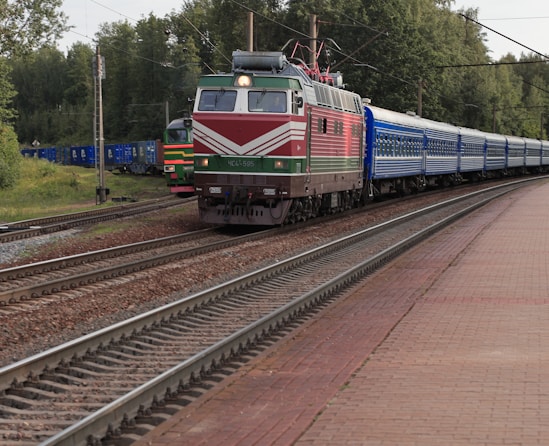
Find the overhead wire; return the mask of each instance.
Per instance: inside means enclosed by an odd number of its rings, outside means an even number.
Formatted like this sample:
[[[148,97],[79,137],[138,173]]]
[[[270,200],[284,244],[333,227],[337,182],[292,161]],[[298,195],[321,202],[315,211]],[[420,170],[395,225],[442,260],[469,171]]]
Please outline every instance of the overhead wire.
[[[408,85],[417,85],[417,81],[403,78],[400,76],[394,75],[352,56],[361,49],[358,49],[348,54],[335,47],[330,46],[330,50],[344,57],[343,61],[337,63],[336,65],[340,65],[347,60],[353,61],[355,66],[362,66],[371,69],[380,74],[402,82]],[[297,35],[310,39],[311,36],[296,29],[281,23],[276,20],[249,7],[236,0],[228,0],[239,7],[288,30]],[[366,28],[377,33],[375,37],[366,42],[362,47],[367,45],[381,36],[389,37],[388,31],[380,31],[343,14],[346,18],[355,23],[350,24],[329,22],[330,21],[319,21],[319,23],[323,23],[340,26],[354,26]],[[231,61],[226,55],[222,53],[216,45],[187,17],[183,14],[180,15],[189,25],[213,50],[218,52],[229,64]],[[462,17],[503,37],[515,43],[544,58],[549,59],[547,56],[487,26],[464,14],[459,13]],[[435,68],[465,67],[507,65],[523,63],[540,63],[536,61],[527,61],[523,62],[501,62],[486,64],[466,64],[450,66],[440,66]],[[137,20],[122,13],[96,0],[89,0],[94,3],[120,16],[137,23]],[[132,56],[163,66],[169,67],[163,62],[156,61],[139,55]],[[127,51],[110,45],[114,49],[127,53]],[[71,31],[83,37],[89,38],[89,36],[84,35]]]
[[[515,40],[496,30],[485,25],[466,15],[462,13],[458,13],[467,20],[471,21],[476,24],[500,36],[505,38],[518,45],[538,55],[547,59],[549,59],[549,57],[540,52],[533,49]]]

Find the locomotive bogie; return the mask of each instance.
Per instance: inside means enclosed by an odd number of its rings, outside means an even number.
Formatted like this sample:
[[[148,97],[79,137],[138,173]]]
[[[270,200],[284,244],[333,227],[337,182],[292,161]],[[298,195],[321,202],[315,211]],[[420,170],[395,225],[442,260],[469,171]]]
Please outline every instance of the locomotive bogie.
[[[319,216],[337,213],[357,207],[361,203],[362,190],[356,190],[334,192],[320,195],[314,195],[289,199],[269,199],[253,203],[251,198],[234,202],[221,203],[217,200],[199,197],[199,210],[201,220],[207,223],[220,224],[251,225],[276,225],[291,224]]]
[[[362,179],[353,171],[321,174],[298,174],[262,175],[242,173],[238,175],[222,173],[203,174],[198,176],[195,185],[197,193],[201,218],[204,222],[221,224],[225,223],[236,224],[271,225],[283,224],[289,219],[304,220],[320,214],[334,213],[349,207],[349,202],[359,202],[362,192]],[[270,160],[269,164],[278,162],[275,160]]]

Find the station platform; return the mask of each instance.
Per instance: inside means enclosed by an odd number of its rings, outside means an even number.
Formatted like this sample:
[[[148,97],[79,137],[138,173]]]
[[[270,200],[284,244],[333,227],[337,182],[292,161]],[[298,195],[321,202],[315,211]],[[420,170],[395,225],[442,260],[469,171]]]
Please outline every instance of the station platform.
[[[510,193],[437,234],[376,272],[314,318],[270,347],[133,445],[137,446],[178,445],[422,445],[549,445],[549,181],[543,181]]]

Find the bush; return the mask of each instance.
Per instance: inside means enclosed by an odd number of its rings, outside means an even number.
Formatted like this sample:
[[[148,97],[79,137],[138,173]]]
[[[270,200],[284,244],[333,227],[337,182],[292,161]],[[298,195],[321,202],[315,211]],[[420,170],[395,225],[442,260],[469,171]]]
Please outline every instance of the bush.
[[[17,137],[13,129],[9,126],[0,123],[0,189],[5,189],[13,187],[15,185],[20,174],[20,169],[22,157],[19,152]]]

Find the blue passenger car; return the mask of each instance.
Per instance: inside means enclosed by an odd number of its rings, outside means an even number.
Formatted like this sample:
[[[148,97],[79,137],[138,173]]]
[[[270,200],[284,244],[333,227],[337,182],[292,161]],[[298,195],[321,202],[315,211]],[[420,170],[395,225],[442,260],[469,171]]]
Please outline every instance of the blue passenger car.
[[[459,129],[452,125],[429,120],[425,120],[425,176],[448,175],[456,174],[458,167],[458,149]]]
[[[486,134],[476,129],[460,128],[459,131],[459,155],[458,170],[462,176],[462,177],[469,178],[473,176],[481,176],[484,174],[486,154]]]
[[[525,142],[522,137],[512,136],[507,136],[507,162],[506,166],[508,171],[511,173],[518,173],[524,169],[525,161]]]
[[[369,105],[365,110],[365,121],[366,125],[365,140],[365,170],[368,180],[374,180],[423,175],[423,149],[425,128],[421,118],[379,108]]]
[[[524,138],[525,144],[525,164],[526,168],[532,171],[539,170],[541,166],[541,154],[542,148],[541,141],[536,139],[528,138]]]
[[[492,178],[501,176],[506,168],[506,156],[507,140],[505,136],[493,133],[486,133],[486,154],[485,169],[487,177]]]
[[[452,125],[433,121],[413,115],[395,112],[368,105],[365,109],[366,132],[365,139],[365,168],[368,184],[368,196],[396,191],[400,193],[407,190],[416,191],[426,186],[460,182],[458,169],[459,153],[459,128]],[[478,160],[482,172],[483,156]]]
[[[549,141],[542,140],[542,166],[549,166]]]

